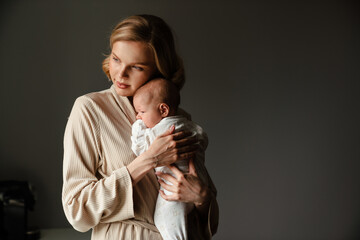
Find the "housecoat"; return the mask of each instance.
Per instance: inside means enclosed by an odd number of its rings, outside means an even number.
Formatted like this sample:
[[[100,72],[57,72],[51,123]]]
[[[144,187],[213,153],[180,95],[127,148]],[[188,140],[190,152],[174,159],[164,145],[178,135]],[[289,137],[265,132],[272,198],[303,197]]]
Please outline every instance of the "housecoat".
[[[153,216],[159,187],[154,171],[150,171],[134,187],[126,166],[137,157],[131,150],[131,127],[135,120],[135,111],[127,97],[120,96],[116,93],[114,85],[111,88],[100,92],[90,93],[76,99],[66,126],[64,137],[63,182],[62,201],[64,212],[71,225],[78,231],[85,232],[92,229],[92,240],[117,239],[132,239],[137,240],[144,239],[161,240],[161,236],[154,224]],[[217,203],[215,197],[211,200],[207,223],[200,223],[196,209],[191,214],[190,227],[201,230],[191,239],[208,239],[217,231],[218,218]],[[216,195],[216,189],[212,183],[211,191]]]

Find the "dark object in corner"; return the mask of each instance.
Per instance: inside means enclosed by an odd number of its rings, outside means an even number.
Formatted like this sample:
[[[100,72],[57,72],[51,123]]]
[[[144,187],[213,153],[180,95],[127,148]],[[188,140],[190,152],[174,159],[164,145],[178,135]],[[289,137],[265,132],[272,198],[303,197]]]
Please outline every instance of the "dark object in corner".
[[[0,240],[19,240],[26,239],[27,225],[27,210],[33,210],[35,202],[34,196],[30,186],[28,182],[24,181],[0,181]]]

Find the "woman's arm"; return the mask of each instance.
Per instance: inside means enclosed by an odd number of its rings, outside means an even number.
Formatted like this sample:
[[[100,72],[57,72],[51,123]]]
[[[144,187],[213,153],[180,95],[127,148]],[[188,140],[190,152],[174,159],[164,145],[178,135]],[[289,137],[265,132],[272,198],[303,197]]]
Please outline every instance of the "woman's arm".
[[[125,166],[116,170],[109,177],[100,178],[97,173],[101,149],[99,130],[98,118],[94,109],[96,106],[92,99],[88,97],[80,97],[75,102],[66,127],[64,139],[63,180],[62,202],[64,211],[67,218],[70,223],[76,230],[84,232],[95,226],[100,222],[108,222],[119,221],[134,217],[133,200],[133,188],[131,178]]]

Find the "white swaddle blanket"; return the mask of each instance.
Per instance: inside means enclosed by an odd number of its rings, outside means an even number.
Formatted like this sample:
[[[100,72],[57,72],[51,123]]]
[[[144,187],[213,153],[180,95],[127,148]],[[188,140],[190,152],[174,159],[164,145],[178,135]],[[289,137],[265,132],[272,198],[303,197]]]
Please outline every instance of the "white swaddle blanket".
[[[146,127],[142,120],[137,120],[132,127],[132,134],[131,138],[132,142],[132,151],[138,156],[142,153],[147,150],[156,137],[162,134],[166,131],[173,125],[175,126],[175,132],[185,130],[190,131],[197,136],[199,147],[194,160],[194,164],[197,174],[204,184],[208,184],[207,173],[204,164],[205,157],[204,155],[208,142],[207,135],[200,126],[189,120],[185,117],[180,115],[163,118],[158,124],[152,128],[146,128]],[[185,240],[187,239],[187,214],[194,208],[193,204],[164,200],[159,193],[157,200],[154,218],[155,224],[164,240],[176,240],[180,239]],[[186,160],[175,162],[176,166],[184,173],[188,172],[188,161]],[[155,169],[155,170],[170,174],[174,176],[168,167],[162,166]],[[172,194],[161,187],[161,188],[167,196]]]

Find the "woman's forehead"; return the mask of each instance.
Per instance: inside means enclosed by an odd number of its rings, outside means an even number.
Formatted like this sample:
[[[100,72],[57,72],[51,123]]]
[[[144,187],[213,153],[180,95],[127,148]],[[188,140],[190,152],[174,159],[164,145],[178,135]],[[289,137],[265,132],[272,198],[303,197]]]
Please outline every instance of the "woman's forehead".
[[[147,43],[143,42],[127,41],[118,41],[113,44],[112,53],[116,55],[119,59],[128,63],[135,63],[145,65],[149,65],[154,64],[154,55],[152,50]]]

